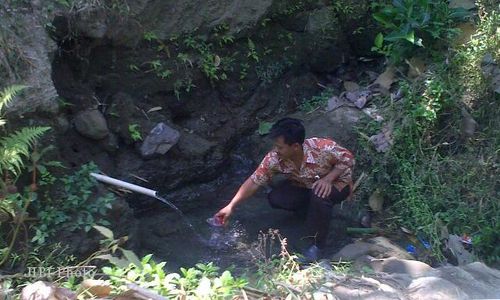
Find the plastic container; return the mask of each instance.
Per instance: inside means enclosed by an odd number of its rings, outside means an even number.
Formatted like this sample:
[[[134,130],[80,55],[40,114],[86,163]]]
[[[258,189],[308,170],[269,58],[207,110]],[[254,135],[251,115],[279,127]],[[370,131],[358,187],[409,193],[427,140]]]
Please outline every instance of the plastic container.
[[[406,248],[406,251],[410,254],[414,255],[418,254],[416,252],[416,247],[411,244],[408,244]]]
[[[211,217],[206,220],[209,225],[216,227],[220,227],[224,225],[222,221],[224,220],[221,218]]]

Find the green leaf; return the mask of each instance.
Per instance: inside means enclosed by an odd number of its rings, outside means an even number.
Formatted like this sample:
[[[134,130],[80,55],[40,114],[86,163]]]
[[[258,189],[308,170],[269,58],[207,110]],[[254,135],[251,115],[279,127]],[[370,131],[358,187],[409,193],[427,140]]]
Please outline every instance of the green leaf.
[[[375,42],[374,43],[376,47],[380,49],[381,47],[382,49],[384,37],[382,33],[378,33],[375,39]]]
[[[413,30],[407,34],[405,38],[405,39],[413,44],[415,44],[415,39],[414,32]]]
[[[103,226],[95,225],[93,227],[97,230],[105,237],[108,239],[114,240],[114,236],[113,232],[109,229]]]
[[[142,269],[142,264],[141,262],[135,253],[132,251],[124,249],[121,249],[122,252],[125,257],[128,261],[136,266],[140,269]]]
[[[4,90],[0,92],[0,111],[2,110],[4,106],[8,104],[17,94],[27,87],[28,86],[20,85],[13,85],[2,89]]]
[[[94,258],[99,259],[107,260],[111,263],[117,267],[122,268],[127,268],[129,265],[129,261],[125,259],[121,259],[108,254],[104,254],[106,255],[100,255]]]
[[[269,133],[274,123],[264,121],[259,123],[259,127],[257,131],[259,135],[265,135]]]

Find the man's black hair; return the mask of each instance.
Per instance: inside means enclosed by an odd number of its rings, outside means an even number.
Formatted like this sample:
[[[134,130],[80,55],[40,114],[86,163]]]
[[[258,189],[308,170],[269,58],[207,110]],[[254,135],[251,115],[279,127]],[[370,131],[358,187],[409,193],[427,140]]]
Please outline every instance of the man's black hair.
[[[283,137],[284,141],[287,145],[291,145],[295,143],[303,144],[305,137],[305,129],[303,125],[301,120],[293,118],[284,118],[277,121],[272,127],[269,135],[273,140],[281,136]]]

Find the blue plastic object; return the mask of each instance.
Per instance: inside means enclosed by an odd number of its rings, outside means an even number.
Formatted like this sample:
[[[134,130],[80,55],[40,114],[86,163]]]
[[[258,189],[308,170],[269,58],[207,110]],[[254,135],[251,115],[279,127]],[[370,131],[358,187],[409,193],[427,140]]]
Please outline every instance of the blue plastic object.
[[[409,254],[416,255],[416,250],[415,246],[411,245],[413,244],[408,244],[406,248],[406,250]]]
[[[426,249],[430,249],[431,247],[430,243],[425,240],[420,236],[417,236],[418,239]]]

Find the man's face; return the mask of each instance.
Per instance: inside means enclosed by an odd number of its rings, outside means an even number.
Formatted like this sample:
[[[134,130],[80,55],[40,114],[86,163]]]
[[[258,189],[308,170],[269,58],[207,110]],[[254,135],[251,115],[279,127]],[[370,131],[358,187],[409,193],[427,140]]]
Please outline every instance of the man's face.
[[[297,151],[300,146],[298,143],[293,144],[289,145],[284,142],[284,138],[281,136],[274,140],[274,149],[278,154],[281,158],[288,159],[292,158],[294,153]]]

